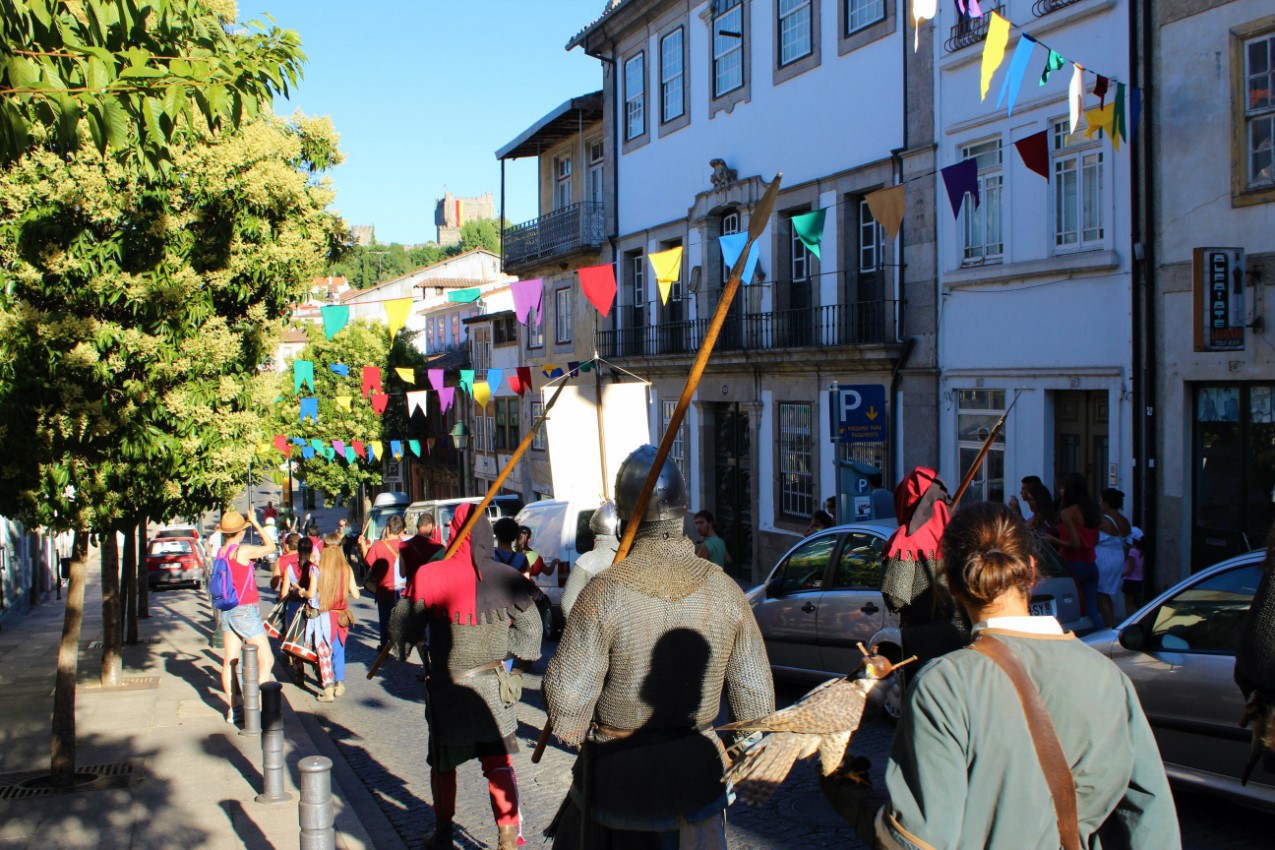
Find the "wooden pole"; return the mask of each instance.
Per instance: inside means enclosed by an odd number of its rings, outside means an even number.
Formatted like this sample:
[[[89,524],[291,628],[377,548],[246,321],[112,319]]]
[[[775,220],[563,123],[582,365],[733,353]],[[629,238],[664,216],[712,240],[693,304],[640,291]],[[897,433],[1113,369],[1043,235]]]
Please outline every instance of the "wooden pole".
[[[989,435],[986,439],[978,454],[965,474],[956,492],[950,501],[953,507],[957,506],[983,463],[990,448],[1006,421],[1009,413],[1016,404],[1022,390],[1018,389],[1011,403],[995,424]]]
[[[610,501],[610,487],[606,455],[606,448],[603,405],[602,404],[602,388],[598,352],[595,346],[594,359],[594,376],[595,390],[597,402],[596,406],[597,424],[602,482],[602,492],[604,501]],[[595,339],[596,337],[596,315],[595,311]]]

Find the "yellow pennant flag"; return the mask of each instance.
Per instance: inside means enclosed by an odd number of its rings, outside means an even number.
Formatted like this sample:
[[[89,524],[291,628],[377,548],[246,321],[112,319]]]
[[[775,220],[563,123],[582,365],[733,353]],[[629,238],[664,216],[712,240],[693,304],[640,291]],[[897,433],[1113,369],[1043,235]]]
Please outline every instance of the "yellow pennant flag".
[[[491,399],[491,390],[487,381],[477,381],[473,384],[472,391],[472,396],[474,400],[481,408],[485,408]]]
[[[379,460],[383,457],[383,442],[378,440],[368,441],[368,446],[370,446],[376,459]]]
[[[1010,32],[1010,23],[996,12],[992,11],[983,49],[981,69],[981,100],[986,100],[992,78],[995,72],[1003,62]]]
[[[683,251],[682,245],[667,250],[651,254],[648,257],[658,285],[662,303],[666,304],[671,290],[671,284],[680,280]]]
[[[1087,126],[1083,130],[1086,139],[1092,139],[1094,133],[1100,130],[1105,131],[1108,135],[1112,135],[1112,129],[1115,103],[1113,102],[1101,107],[1084,111],[1084,115]],[[1115,144],[1115,138],[1112,143]]]
[[[415,385],[415,372],[414,368],[395,367],[395,371],[400,379],[406,383]]]
[[[392,342],[397,332],[405,326],[412,304],[413,298],[401,298],[385,301],[384,306],[388,322],[390,338]]]
[[[352,397],[348,395],[340,395],[333,398],[341,409],[348,411],[351,410],[351,403]]]

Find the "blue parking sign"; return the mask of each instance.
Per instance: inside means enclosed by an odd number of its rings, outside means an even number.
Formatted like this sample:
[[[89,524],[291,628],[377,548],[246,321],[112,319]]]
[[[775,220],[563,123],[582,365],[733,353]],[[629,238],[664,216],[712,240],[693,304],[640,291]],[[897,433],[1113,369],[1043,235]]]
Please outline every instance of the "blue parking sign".
[[[877,384],[839,386],[830,392],[831,402],[831,438],[833,442],[847,443],[870,442],[885,442],[887,430],[886,397],[884,386]]]

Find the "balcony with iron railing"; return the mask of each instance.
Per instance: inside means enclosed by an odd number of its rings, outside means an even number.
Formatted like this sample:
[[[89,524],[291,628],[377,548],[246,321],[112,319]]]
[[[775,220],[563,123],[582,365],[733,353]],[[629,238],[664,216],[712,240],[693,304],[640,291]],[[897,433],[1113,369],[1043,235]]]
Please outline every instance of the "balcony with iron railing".
[[[559,259],[579,251],[598,250],[605,242],[605,230],[602,202],[584,202],[566,206],[527,222],[506,228],[502,233],[502,245],[504,264],[507,271],[524,269],[538,263]]]
[[[1082,1],[1080,0],[1037,0],[1033,5],[1033,12],[1036,17],[1042,17],[1050,13]]]
[[[991,13],[995,12],[1004,16],[1004,4],[993,6],[982,5],[983,16],[977,18],[958,13],[957,22],[950,29],[950,34],[944,45],[945,51],[951,53],[984,40],[986,36],[990,22]]]
[[[895,301],[884,300],[728,316],[714,349],[715,352],[768,351],[886,344],[894,341]],[[648,313],[628,307],[620,310],[618,315],[621,325],[618,329],[598,331],[599,352],[603,358],[656,357],[675,355],[694,355],[703,343],[710,320],[706,318],[650,324],[641,321]]]

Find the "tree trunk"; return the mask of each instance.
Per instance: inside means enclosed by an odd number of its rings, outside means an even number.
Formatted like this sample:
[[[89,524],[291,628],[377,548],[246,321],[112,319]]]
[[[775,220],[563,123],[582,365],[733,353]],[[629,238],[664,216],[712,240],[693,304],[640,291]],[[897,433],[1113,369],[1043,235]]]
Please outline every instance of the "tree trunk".
[[[83,529],[75,531],[62,637],[59,647],[51,731],[51,777],[55,786],[68,787],[72,784],[76,768],[76,718],[75,713],[78,652],[83,617],[88,555],[88,531]]]
[[[139,641],[137,613],[137,599],[135,587],[138,580],[136,535],[134,526],[130,524],[125,527],[125,536],[121,590],[125,612],[124,642],[129,645],[136,645]]]
[[[100,680],[103,688],[120,685],[122,664],[120,655],[122,642],[119,557],[117,533],[115,527],[106,527],[99,535],[102,580],[103,636],[102,662]]]
[[[138,585],[137,589],[138,601],[138,615],[139,619],[149,618],[149,584],[145,561],[146,555],[148,520],[145,514],[139,516],[139,524],[136,531],[137,547],[137,565]]]

